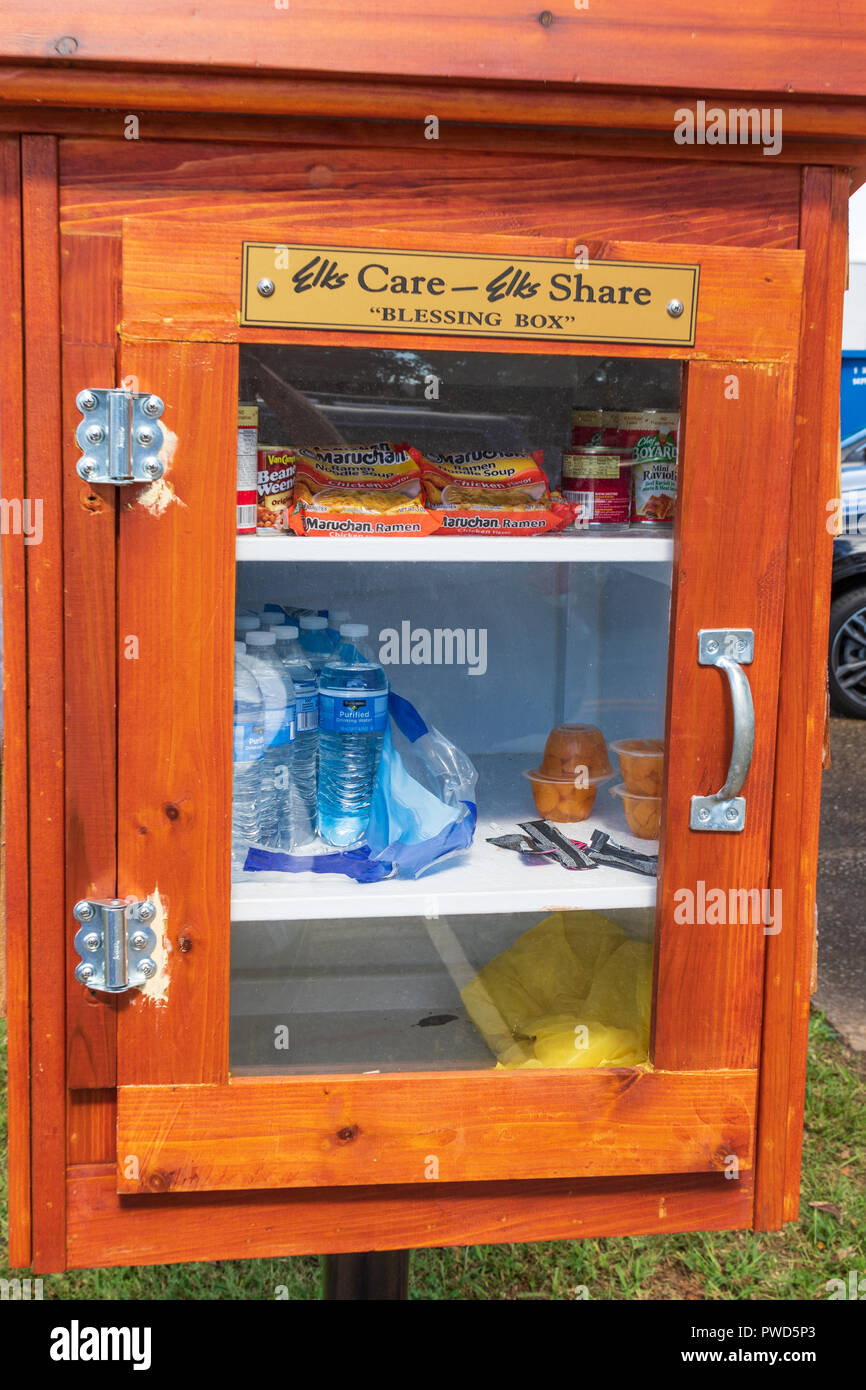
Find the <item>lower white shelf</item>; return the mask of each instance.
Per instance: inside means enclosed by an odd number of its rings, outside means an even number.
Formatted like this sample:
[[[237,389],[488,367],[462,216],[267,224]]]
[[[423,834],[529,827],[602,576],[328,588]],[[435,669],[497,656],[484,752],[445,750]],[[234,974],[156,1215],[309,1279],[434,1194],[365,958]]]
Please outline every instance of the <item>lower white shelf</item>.
[[[487,838],[517,831],[512,817],[497,820],[479,819],[474,845],[462,855],[428,871],[418,879],[390,879],[376,884],[359,884],[341,875],[301,874],[256,874],[232,885],[232,921],[312,920],[396,917],[435,918],[469,914],[545,913],[566,909],[652,908],[656,899],[656,879],[605,866],[586,871],[568,870],[554,861],[538,865],[525,863],[518,854],[487,843]],[[658,842],[637,839],[629,834],[615,808],[608,814],[606,787],[599,792],[600,813],[583,822],[559,827],[570,837],[588,842],[593,829],[606,830],[616,841],[646,853],[658,853]],[[537,817],[530,804],[518,817],[523,820]]]

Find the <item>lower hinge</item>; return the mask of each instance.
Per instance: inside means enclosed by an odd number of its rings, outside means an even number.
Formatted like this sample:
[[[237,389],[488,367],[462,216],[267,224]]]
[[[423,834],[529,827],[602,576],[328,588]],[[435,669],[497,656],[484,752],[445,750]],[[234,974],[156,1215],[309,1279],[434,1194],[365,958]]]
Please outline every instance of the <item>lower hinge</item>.
[[[75,978],[89,989],[117,993],[144,986],[156,973],[158,967],[150,955],[156,944],[156,936],[149,924],[157,917],[155,905],[148,901],[113,900],[81,900],[73,908],[73,917],[81,924],[74,940],[74,946],[82,960],[75,970]]]

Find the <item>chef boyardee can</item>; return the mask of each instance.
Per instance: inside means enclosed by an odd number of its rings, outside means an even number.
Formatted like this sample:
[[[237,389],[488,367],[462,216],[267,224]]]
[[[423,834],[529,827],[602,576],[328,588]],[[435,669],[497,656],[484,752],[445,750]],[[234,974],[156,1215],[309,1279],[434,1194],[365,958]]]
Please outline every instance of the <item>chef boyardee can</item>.
[[[633,495],[632,508],[632,521],[641,524],[670,523],[674,516],[677,492],[678,437],[679,415],[675,412],[656,410],[622,413],[619,420],[621,447],[627,452],[631,465]]]
[[[583,446],[562,455],[562,494],[565,500],[579,508],[575,522],[577,528],[629,524],[631,503],[631,472],[628,461],[619,449],[602,446]]]

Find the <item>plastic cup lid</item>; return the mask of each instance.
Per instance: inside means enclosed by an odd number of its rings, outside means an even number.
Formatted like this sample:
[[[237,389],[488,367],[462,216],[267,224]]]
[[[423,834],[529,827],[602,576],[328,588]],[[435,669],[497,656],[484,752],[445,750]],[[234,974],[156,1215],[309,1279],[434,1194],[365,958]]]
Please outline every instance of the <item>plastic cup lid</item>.
[[[610,743],[609,748],[618,754],[623,752],[630,757],[658,757],[664,755],[664,745],[662,740],[654,739],[620,739]],[[633,746],[641,743],[647,743],[654,746],[645,748]]]
[[[299,620],[300,627],[305,630],[317,631],[326,629],[328,625],[328,619],[319,615],[302,615]]]
[[[340,635],[351,638],[361,638],[367,636],[369,632],[368,624],[352,622],[345,622],[340,625]]]
[[[611,795],[632,799],[660,802],[662,796],[634,792],[630,791],[623,782],[610,788]]]
[[[523,775],[533,781],[559,786],[568,786],[577,791],[596,786],[608,780],[612,774],[610,773],[579,779],[569,775],[555,775],[544,772],[539,767],[531,770],[524,770]]]
[[[248,646],[260,647],[272,645],[276,644],[276,637],[273,632],[263,631],[252,631],[247,634],[246,641]]]

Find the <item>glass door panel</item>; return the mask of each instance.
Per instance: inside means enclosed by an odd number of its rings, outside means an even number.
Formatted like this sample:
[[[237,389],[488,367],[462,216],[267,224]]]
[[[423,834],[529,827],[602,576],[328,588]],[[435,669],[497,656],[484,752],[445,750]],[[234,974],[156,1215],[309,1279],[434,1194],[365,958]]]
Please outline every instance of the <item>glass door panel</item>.
[[[335,845],[297,817],[297,736],[260,757],[236,730],[230,1052],[232,1072],[378,1071],[634,1065],[648,1056],[652,945],[661,808],[680,366],[666,361],[378,349],[242,347],[238,401],[256,407],[262,472],[256,534],[239,535],[236,586],[237,687],[253,723],[256,676],[263,749],[271,726],[261,665],[288,642],[255,635],[295,625],[317,669],[337,644],[340,623],[364,624],[368,634],[352,637],[402,704],[392,701],[386,748],[377,765],[378,789],[361,801],[362,821],[375,795],[400,824],[387,844],[372,818],[353,843]],[[525,515],[551,508],[546,492],[567,502],[546,534],[463,534],[454,529],[416,535],[294,534],[281,511],[295,450],[323,449],[326,460],[344,459],[346,446],[404,443],[424,461],[419,501],[438,522],[448,516],[426,462],[456,456],[483,485],[498,454],[543,470]],[[338,729],[319,736],[318,791],[344,753]],[[459,787],[438,775],[444,755],[461,771]],[[318,669],[320,716],[335,678]],[[425,863],[438,834],[452,851]],[[499,491],[505,513],[526,508]],[[420,737],[418,727],[439,731],[445,742]],[[257,795],[267,805],[256,823]]]

